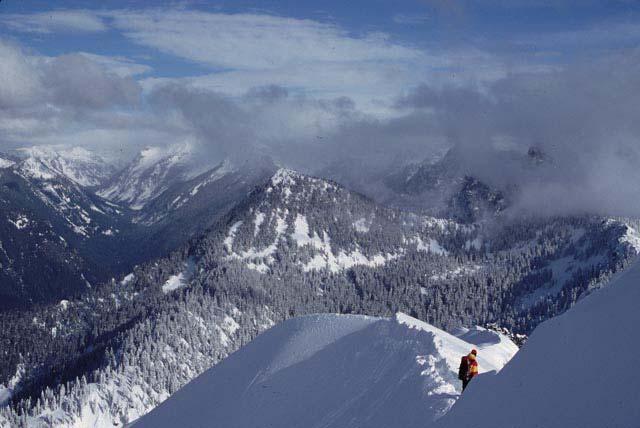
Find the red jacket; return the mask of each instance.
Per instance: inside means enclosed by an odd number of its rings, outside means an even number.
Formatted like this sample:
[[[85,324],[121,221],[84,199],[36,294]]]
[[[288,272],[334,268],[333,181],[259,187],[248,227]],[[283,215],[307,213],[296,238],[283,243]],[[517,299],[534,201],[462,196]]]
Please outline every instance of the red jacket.
[[[462,357],[459,376],[460,380],[466,379],[470,379],[478,374],[478,364],[476,359],[473,354],[469,354],[469,355]]]

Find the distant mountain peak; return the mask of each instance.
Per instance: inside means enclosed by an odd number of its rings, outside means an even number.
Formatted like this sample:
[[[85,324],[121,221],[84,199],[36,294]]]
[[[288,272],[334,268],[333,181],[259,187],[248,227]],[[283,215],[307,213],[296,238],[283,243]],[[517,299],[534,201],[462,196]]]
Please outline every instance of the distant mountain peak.
[[[545,163],[552,162],[552,158],[541,148],[537,146],[532,146],[528,149],[527,154],[528,160],[532,163],[536,165],[544,164]]]
[[[272,185],[276,186],[280,185],[295,184],[296,179],[301,179],[302,175],[293,170],[286,168],[280,167],[273,176],[271,180]]]
[[[337,191],[338,187],[334,182],[329,180],[315,177],[301,173],[292,169],[281,167],[275,173],[272,177],[270,183],[273,188],[283,191],[287,193],[291,192],[297,188],[309,186],[320,186],[324,190],[332,189]]]
[[[189,142],[168,147],[149,146],[144,148],[129,164],[98,191],[98,195],[113,201],[126,204],[133,209],[140,210],[150,201],[156,198],[176,182],[184,182],[196,176],[203,171],[197,167],[197,162],[193,147]]]
[[[99,185],[114,173],[114,168],[94,152],[82,147],[61,148],[48,146],[36,146],[20,149],[17,152],[22,159],[17,166],[20,172],[32,178],[44,180],[53,180],[59,177],[63,177],[85,187],[94,187]]]
[[[0,169],[4,169],[12,167],[14,164],[15,166],[15,161],[14,161],[8,157],[1,154],[0,155]]]
[[[159,163],[187,163],[190,161],[193,154],[193,145],[186,143],[173,146],[167,148],[154,146],[148,146],[140,151],[134,161],[135,168],[144,169],[153,167]]]

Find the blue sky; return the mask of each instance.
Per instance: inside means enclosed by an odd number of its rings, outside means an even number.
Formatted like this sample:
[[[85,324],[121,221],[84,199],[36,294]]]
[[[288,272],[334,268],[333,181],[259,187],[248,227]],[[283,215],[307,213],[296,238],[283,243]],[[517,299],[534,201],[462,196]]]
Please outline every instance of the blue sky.
[[[166,32],[181,31],[188,34],[187,28],[177,28],[181,16],[186,26],[190,22],[185,13],[222,16],[248,14],[270,18],[282,18],[331,26],[340,31],[340,38],[358,40],[369,34],[382,33],[392,45],[406,47],[441,57],[452,51],[462,54],[473,49],[502,57],[497,62],[507,62],[511,59],[524,66],[530,64],[565,63],[577,55],[587,55],[638,43],[636,28],[640,3],[632,1],[505,0],[465,1],[412,1],[291,1],[169,2],[111,1],[102,3],[83,1],[60,1],[6,0],[0,3],[0,16],[4,16],[0,30],[2,37],[17,41],[43,55],[58,55],[80,51],[102,55],[123,57],[150,67],[146,77],[175,77],[200,75],[220,70],[219,65],[200,57],[184,57],[166,45],[142,42],[126,35],[142,28],[117,17],[128,12],[143,15],[152,12],[155,16],[176,17],[166,28]],[[277,48],[266,41],[255,40],[256,46],[267,50]],[[459,60],[459,66],[477,67],[469,57]],[[271,31],[276,32],[286,29],[286,22],[273,24]],[[430,69],[429,60],[410,65]],[[64,19],[59,15],[70,12],[77,16]],[[215,43],[214,34],[208,34],[212,39],[202,41]],[[151,30],[161,33],[163,29],[161,25]],[[225,62],[222,68],[237,66]],[[489,67],[498,67],[498,64],[480,64]],[[198,37],[194,32],[186,37]],[[381,59],[373,55],[369,60]]]

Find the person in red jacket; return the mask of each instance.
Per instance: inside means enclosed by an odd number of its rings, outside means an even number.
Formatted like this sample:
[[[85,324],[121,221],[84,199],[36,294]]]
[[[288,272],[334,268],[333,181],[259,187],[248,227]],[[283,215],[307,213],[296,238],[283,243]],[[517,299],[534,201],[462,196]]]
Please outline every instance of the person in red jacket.
[[[467,355],[462,357],[458,376],[462,383],[462,390],[464,391],[471,379],[478,374],[478,364],[476,358],[478,352],[474,349]]]

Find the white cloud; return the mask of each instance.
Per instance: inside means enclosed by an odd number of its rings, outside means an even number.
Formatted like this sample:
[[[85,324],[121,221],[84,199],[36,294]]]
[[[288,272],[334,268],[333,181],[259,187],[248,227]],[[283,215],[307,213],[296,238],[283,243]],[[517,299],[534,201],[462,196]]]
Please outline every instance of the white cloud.
[[[303,93],[323,98],[346,96],[353,98],[359,106],[373,112],[380,100],[391,97],[423,77],[430,64],[442,62],[442,58],[435,58],[416,48],[394,41],[384,33],[370,33],[354,35],[337,26],[310,20],[286,18],[268,15],[207,13],[198,11],[156,9],[140,11],[117,11],[101,12],[113,26],[135,43],[203,65],[212,72],[189,80],[200,86],[235,95],[244,93],[252,87],[275,84]],[[155,79],[145,82],[150,86]]]
[[[105,68],[107,70],[121,77],[133,76],[137,76],[151,72],[153,70],[150,66],[138,63],[128,58],[120,56],[112,56],[98,55],[87,52],[80,52],[78,54]]]
[[[40,85],[39,78],[31,59],[24,55],[17,46],[0,41],[0,109],[12,107],[19,107],[34,102],[35,98],[42,89]]]
[[[368,113],[387,116],[394,113],[389,101],[418,82],[428,81],[434,84],[455,80],[459,83],[494,81],[505,76],[507,71],[500,58],[474,48],[454,49],[437,52],[429,52],[395,42],[385,34],[371,33],[356,37],[335,26],[308,20],[289,19],[264,15],[231,15],[200,12],[156,10],[152,12],[113,11],[108,14],[114,25],[133,41],[210,67],[212,72],[180,79],[170,79],[154,77],[142,80],[142,85],[148,89],[167,80],[179,81],[197,87],[233,95],[240,95],[257,86],[278,85],[297,93],[328,99],[344,96],[354,99],[358,108]]]
[[[516,44],[527,45],[534,45],[544,49],[548,48],[554,50],[563,48],[578,51],[585,49],[602,48],[607,52],[627,46],[635,46],[640,36],[640,24],[636,23],[622,22],[606,22],[578,29],[543,33],[529,34],[522,36],[515,40]]]
[[[426,14],[404,14],[400,13],[393,16],[393,21],[398,24],[407,25],[419,25],[427,23],[430,19],[430,16]]]
[[[128,75],[121,76],[111,69],[118,68],[116,60],[93,55],[73,54],[49,57],[26,52],[21,46],[0,41],[0,149],[18,145],[68,143],[74,140],[73,135],[94,136],[85,140],[85,145],[97,141],[96,135],[104,136],[99,141],[106,141],[108,133],[113,141],[134,141],[135,137],[127,139],[120,134],[140,134],[146,129],[164,129],[162,125],[137,111],[141,89],[138,83]]]
[[[42,81],[47,90],[47,98],[56,105],[82,109],[96,109],[137,104],[141,90],[137,82],[128,76],[122,77],[110,72],[107,68],[82,55],[76,54],[68,54],[46,60],[42,65]]]
[[[54,57],[49,57],[27,53],[20,46],[0,41],[0,105],[6,115],[20,109],[39,109],[62,105],[84,109],[97,109],[123,105],[131,105],[136,103],[141,89],[137,82],[124,70],[120,70],[120,75],[114,70],[123,67],[116,59],[96,55],[78,54],[67,54]],[[125,63],[130,67],[134,67],[133,63]]]
[[[369,61],[377,62],[390,61],[407,61],[419,59],[422,55],[422,51],[390,41],[388,35],[377,33],[368,33],[356,38],[336,26],[315,21],[279,17],[267,15],[210,13],[193,11],[156,9],[139,12],[120,11],[106,12],[105,15],[113,19],[113,25],[135,42],[174,55],[218,68],[249,69],[273,69],[285,66],[294,66],[301,63],[331,63]]]
[[[401,90],[412,82],[420,81],[425,76],[425,70],[391,64],[381,64],[375,67],[360,63],[333,63],[320,66],[312,64],[300,64],[286,68],[263,70],[232,70],[183,79],[146,79],[141,83],[148,91],[155,86],[171,81],[176,81],[192,87],[221,92],[239,97],[252,88],[272,85],[276,85],[288,88],[292,92],[322,99],[328,99],[346,96],[354,100],[359,108],[365,111],[382,115],[389,114],[390,100]]]
[[[71,32],[102,32],[107,30],[107,27],[100,17],[90,12],[84,11],[58,10],[31,14],[7,14],[0,18],[0,22],[5,26],[16,31],[36,33]]]
[[[399,93],[412,88],[418,82],[476,81],[482,83],[504,77],[506,70],[499,58],[467,47],[430,52],[396,41],[386,34],[373,32],[353,34],[338,26],[307,19],[297,19],[261,14],[225,14],[174,8],[127,10],[77,11],[78,16],[92,16],[103,25],[107,23],[114,31],[119,31],[133,43],[198,64],[208,70],[201,75],[178,80],[200,87],[239,96],[255,86],[278,85],[298,93],[325,99],[346,96],[354,100],[359,108],[369,113],[385,116],[393,113],[389,101]],[[82,53],[120,76],[137,76],[149,72],[149,67],[129,62],[124,58],[96,57],[89,53]],[[411,24],[426,17],[418,15],[397,15],[395,20]],[[156,75],[142,80],[143,86],[149,88],[166,78]]]

